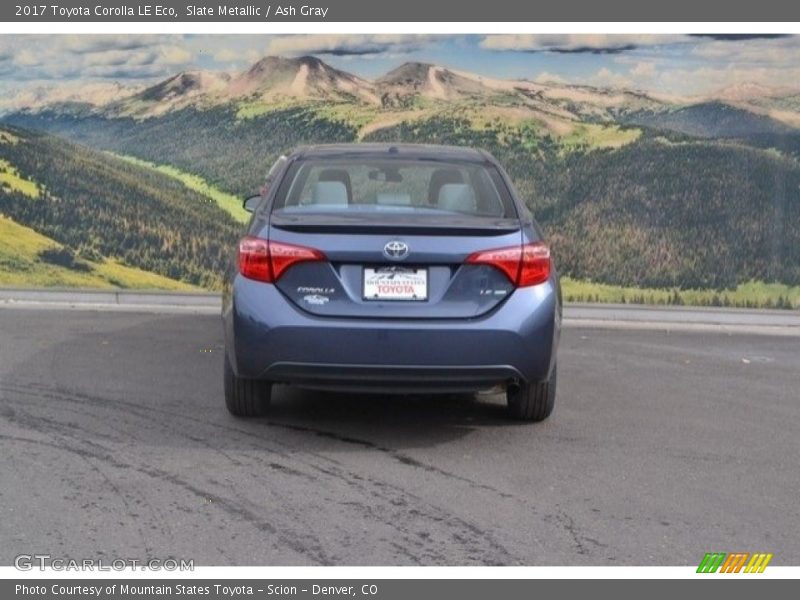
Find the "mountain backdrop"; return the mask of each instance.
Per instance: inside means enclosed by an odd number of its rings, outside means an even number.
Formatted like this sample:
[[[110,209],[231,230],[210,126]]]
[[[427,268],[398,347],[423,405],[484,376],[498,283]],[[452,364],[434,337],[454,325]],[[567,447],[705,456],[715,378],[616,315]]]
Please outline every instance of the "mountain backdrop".
[[[631,90],[489,78],[432,64],[406,63],[371,81],[334,68],[316,57],[284,58],[269,56],[238,73],[185,71],[149,86],[87,86],[86,90],[44,88],[5,98],[0,123],[0,211],[7,222],[52,240],[51,264],[60,252],[63,269],[70,269],[70,257],[90,270],[111,262],[185,285],[216,288],[244,216],[235,203],[258,188],[272,160],[302,143],[382,141],[441,143],[482,147],[493,153],[505,166],[549,238],[561,272],[573,280],[639,288],[724,290],[753,281],[800,287],[800,94],[797,90],[738,85],[701,98],[670,98]],[[16,268],[0,255],[0,272]],[[37,254],[31,265],[49,258]]]

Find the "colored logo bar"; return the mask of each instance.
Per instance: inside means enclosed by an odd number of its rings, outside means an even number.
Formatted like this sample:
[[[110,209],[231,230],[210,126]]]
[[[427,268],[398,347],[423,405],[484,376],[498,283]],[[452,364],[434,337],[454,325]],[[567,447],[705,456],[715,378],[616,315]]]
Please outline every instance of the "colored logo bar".
[[[737,573],[741,572],[746,573],[763,573],[773,556],[773,553],[721,553],[706,553],[699,565],[696,572],[699,573]]]

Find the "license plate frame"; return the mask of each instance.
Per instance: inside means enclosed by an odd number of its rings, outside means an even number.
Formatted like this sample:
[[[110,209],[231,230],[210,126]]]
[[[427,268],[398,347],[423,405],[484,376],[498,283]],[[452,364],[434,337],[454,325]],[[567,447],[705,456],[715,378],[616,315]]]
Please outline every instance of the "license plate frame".
[[[365,266],[362,271],[362,300],[370,302],[424,302],[428,300],[429,284],[429,274],[428,269],[423,267],[387,265],[378,265],[374,266]],[[390,290],[389,286],[395,288]]]

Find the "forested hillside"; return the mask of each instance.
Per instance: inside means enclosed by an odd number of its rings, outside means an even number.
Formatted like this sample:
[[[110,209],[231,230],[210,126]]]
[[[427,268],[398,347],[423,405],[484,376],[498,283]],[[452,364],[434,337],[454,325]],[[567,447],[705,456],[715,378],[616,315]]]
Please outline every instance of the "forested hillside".
[[[649,133],[619,148],[566,147],[562,139],[527,128],[502,123],[477,129],[466,119],[435,117],[422,120],[406,121],[367,134],[362,140],[457,144],[481,147],[493,153],[506,167],[520,191],[549,236],[562,272],[576,278],[629,286],[723,288],[751,280],[776,281],[794,285],[800,283],[800,166],[795,158],[735,141],[698,139],[679,134]],[[139,122],[128,119],[77,119],[50,115],[26,122],[98,147],[199,173],[229,191],[243,196],[257,187],[273,157],[302,143],[356,141],[356,130],[347,124],[329,120],[308,107],[293,107],[242,121],[222,109],[203,111],[187,109]]]
[[[81,264],[111,258],[127,265],[177,280],[209,288],[219,287],[222,275],[229,262],[240,227],[208,197],[191,191],[178,181],[154,171],[45,134],[16,129],[3,128],[0,138],[0,163],[13,170],[15,181],[0,181],[0,213],[64,246],[57,254],[40,257],[79,270],[86,268]]]
[[[356,133],[352,127],[317,116],[314,112],[302,107],[287,108],[245,120],[236,119],[236,108],[223,107],[201,110],[192,107],[144,120],[125,117],[112,119],[93,115],[83,117],[51,112],[12,115],[5,120],[23,127],[42,130],[91,147],[140,158],[158,164],[169,164],[187,172],[201,175],[209,182],[239,196],[246,196],[259,188],[268,169],[279,154],[302,144],[324,141],[335,142],[354,141]]]
[[[743,138],[753,135],[767,135],[786,134],[792,132],[792,128],[768,116],[755,113],[720,102],[710,102],[678,107],[672,110],[656,111],[640,111],[625,116],[624,121],[633,124],[673,131],[699,137],[716,138]]]

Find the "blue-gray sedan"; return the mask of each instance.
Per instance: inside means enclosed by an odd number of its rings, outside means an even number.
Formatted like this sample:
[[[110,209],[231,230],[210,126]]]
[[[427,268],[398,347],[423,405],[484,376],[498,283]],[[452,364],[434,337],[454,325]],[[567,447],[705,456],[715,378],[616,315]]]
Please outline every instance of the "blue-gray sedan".
[[[249,199],[244,205],[255,214],[239,244],[236,264],[225,283],[223,312],[226,346],[224,373],[226,406],[236,416],[259,416],[267,410],[273,384],[288,384],[318,389],[402,393],[470,392],[503,386],[511,417],[540,422],[552,413],[556,391],[556,357],[561,321],[561,289],[548,247],[529,210],[518,197],[507,174],[492,156],[481,150],[427,145],[356,144],[306,147],[276,162],[260,195]]]

